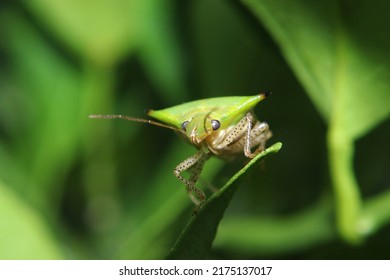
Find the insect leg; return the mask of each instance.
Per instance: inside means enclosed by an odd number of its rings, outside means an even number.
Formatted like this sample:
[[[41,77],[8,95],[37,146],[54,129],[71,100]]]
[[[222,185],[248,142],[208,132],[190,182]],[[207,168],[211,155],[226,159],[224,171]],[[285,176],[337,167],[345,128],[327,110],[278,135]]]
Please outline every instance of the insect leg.
[[[255,157],[256,155],[265,149],[265,145],[267,140],[272,136],[272,132],[269,129],[269,125],[265,122],[257,122],[253,128],[252,130],[252,124],[251,120],[248,120],[247,133],[246,133],[244,149],[244,153],[246,157],[251,158]],[[254,153],[251,152],[251,148],[256,147],[254,146],[258,146]]]
[[[249,119],[250,120],[254,117],[249,113],[244,117],[236,124],[232,130],[228,132],[222,142],[218,144],[216,148],[218,149],[222,149],[225,147],[236,144],[237,141],[243,137],[247,129],[247,124]]]
[[[209,154],[202,151],[199,152],[192,156],[188,158],[178,165],[174,170],[174,174],[180,181],[186,185],[187,191],[192,201],[197,205],[201,205],[205,200],[205,196],[203,192],[195,186],[199,178],[202,169],[205,162],[210,156]],[[181,173],[187,170],[191,173],[189,179],[184,178]],[[195,193],[196,197],[192,194]]]
[[[228,141],[227,145],[232,149],[239,151],[244,151],[244,155],[249,158],[253,158],[259,153],[264,150],[266,142],[272,135],[268,125],[266,122],[260,122],[249,112],[240,121],[225,139],[224,142]],[[254,153],[251,151],[253,147],[257,147]]]
[[[231,131],[229,131],[223,141],[214,148],[217,150],[228,150],[232,152],[238,153],[243,151],[246,157],[251,158],[255,157],[258,153],[264,150],[266,141],[272,136],[272,134],[267,123],[263,122],[259,122],[251,112],[248,112],[234,127]],[[252,148],[257,147],[257,149],[252,153]]]

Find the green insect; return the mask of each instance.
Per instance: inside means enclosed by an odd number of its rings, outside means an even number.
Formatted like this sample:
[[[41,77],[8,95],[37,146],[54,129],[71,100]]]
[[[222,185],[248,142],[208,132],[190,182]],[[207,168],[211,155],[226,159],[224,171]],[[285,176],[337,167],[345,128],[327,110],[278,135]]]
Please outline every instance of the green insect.
[[[213,155],[226,160],[231,160],[243,154],[248,158],[252,158],[265,149],[266,142],[272,135],[267,122],[260,122],[255,116],[252,109],[262,100],[269,96],[271,92],[265,92],[257,95],[249,96],[219,97],[199,100],[190,102],[160,110],[148,110],[147,115],[161,122],[144,119],[130,117],[122,115],[90,115],[89,118],[121,119],[152,124],[173,130],[184,137],[189,143],[195,146],[199,150],[196,154],[191,156],[179,164],[174,170],[174,175],[184,184],[191,199],[197,206],[201,206],[205,201],[205,194],[196,185],[205,161]],[[186,178],[182,175],[184,171],[189,171],[189,177]]]

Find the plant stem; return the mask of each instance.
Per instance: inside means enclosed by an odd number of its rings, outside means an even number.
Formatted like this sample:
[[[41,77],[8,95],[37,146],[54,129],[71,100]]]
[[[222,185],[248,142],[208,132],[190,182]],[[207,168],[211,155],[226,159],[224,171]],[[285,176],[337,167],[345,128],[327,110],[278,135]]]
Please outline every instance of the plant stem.
[[[361,234],[358,229],[358,222],[360,218],[362,204],[359,190],[353,170],[353,156],[354,152],[353,142],[347,139],[343,133],[331,127],[328,136],[328,145],[330,161],[330,172],[334,187],[337,213],[337,224],[339,232],[345,240],[351,243],[357,243],[361,241]]]

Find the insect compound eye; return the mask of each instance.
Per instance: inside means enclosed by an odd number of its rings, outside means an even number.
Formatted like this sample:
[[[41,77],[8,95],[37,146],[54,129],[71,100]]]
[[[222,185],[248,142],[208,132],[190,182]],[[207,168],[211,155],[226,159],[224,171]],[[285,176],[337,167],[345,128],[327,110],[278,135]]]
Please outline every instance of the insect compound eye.
[[[185,131],[186,131],[186,128],[189,122],[190,121],[185,121],[181,124],[181,128]]]
[[[217,120],[211,120],[211,124],[212,128],[214,131],[219,129],[221,125],[219,121]]]

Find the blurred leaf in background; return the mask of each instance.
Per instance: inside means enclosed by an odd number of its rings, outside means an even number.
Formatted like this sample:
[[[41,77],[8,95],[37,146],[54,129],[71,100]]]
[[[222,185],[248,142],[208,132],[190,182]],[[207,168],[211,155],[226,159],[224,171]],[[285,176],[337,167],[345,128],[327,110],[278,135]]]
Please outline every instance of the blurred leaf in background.
[[[1,258],[140,259],[157,259],[164,258],[191,216],[191,204],[182,185],[172,174],[173,167],[194,152],[194,148],[179,139],[169,131],[136,123],[87,119],[88,114],[124,114],[142,118],[145,109],[160,109],[192,100],[217,96],[250,95],[269,89],[275,94],[255,110],[259,118],[269,123],[274,135],[269,144],[283,141],[283,150],[249,175],[233,198],[218,228],[211,257],[231,259],[244,258],[389,258],[390,180],[389,174],[390,100],[388,16],[389,4],[383,1],[262,1],[258,0],[224,1],[125,0],[65,1],[30,0],[6,2],[0,12],[0,179]],[[223,186],[246,162],[226,163],[212,158],[205,166],[202,180],[217,186]]]
[[[3,217],[0,227],[0,259],[61,259],[65,257],[55,237],[46,223],[38,213],[29,207],[15,195],[9,187],[1,183],[0,186],[0,212],[7,213],[7,217]]]
[[[291,2],[285,1],[263,1],[249,0],[244,2],[259,17],[278,43],[287,60],[307,91],[313,102],[328,124],[328,146],[330,170],[335,193],[339,231],[344,238],[351,242],[361,241],[362,236],[370,233],[384,222],[375,216],[383,216],[382,211],[390,212],[390,201],[387,202],[389,206],[377,213],[364,208],[363,202],[353,169],[354,142],[371,130],[390,115],[390,56],[388,52],[390,45],[390,39],[386,34],[386,26],[390,26],[390,20],[383,11],[390,6],[381,1],[366,3],[362,1],[322,1],[318,2],[300,1]],[[361,22],[362,14],[370,19],[369,22]]]

